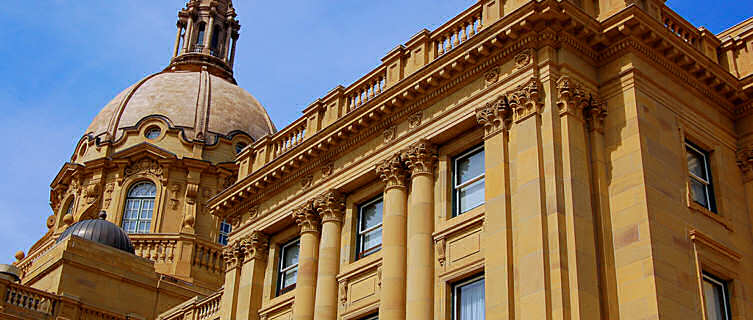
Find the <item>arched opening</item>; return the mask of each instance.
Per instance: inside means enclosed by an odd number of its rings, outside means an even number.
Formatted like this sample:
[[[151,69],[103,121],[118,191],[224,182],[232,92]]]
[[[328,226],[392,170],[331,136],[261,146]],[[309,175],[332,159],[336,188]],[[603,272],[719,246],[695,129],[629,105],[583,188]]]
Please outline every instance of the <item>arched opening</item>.
[[[195,50],[200,52],[202,48],[203,49],[204,40],[206,29],[206,24],[203,22],[201,22],[198,27],[198,31],[195,46]]]
[[[67,203],[65,207],[64,214],[64,215],[71,214],[73,213],[73,209],[75,201],[75,197],[76,196],[72,197],[71,198]]]
[[[221,47],[223,38],[223,34],[224,34],[221,26],[217,25],[216,24],[213,28],[212,33],[212,37],[210,45],[211,53],[212,55],[219,56],[221,51]]]
[[[149,233],[150,231],[152,217],[153,213],[156,194],[156,185],[150,181],[144,181],[136,184],[131,187],[128,192],[124,209],[122,226],[125,231],[129,233]]]

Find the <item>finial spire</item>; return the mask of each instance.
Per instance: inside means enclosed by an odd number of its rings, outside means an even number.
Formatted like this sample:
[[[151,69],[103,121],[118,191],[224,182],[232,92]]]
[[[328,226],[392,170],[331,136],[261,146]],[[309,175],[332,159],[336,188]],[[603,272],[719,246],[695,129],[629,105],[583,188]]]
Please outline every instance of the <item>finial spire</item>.
[[[170,64],[166,70],[184,70],[199,71],[205,66],[210,73],[229,79],[234,82],[233,75],[233,68],[236,42],[239,36],[240,25],[236,19],[237,14],[230,0],[188,0],[185,8],[180,10],[178,14],[177,31],[173,53],[173,57]]]

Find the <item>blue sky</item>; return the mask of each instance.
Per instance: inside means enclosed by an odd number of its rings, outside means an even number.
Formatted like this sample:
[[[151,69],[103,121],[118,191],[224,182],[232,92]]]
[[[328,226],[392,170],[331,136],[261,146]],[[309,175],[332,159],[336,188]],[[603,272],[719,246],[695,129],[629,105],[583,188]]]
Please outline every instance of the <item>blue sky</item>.
[[[4,152],[0,169],[0,263],[10,263],[16,250],[27,250],[46,231],[45,220],[52,212],[49,206],[49,184],[65,161],[69,159],[77,142],[97,112],[120,91],[142,78],[163,69],[170,60],[176,31],[176,13],[184,4],[184,0],[79,1],[49,0],[5,2],[0,12],[0,115],[0,135],[4,137]],[[476,0],[454,0],[309,1],[299,0],[277,1],[236,0],[235,4],[242,27],[236,59],[235,74],[239,84],[262,102],[279,129],[299,117],[300,110],[339,84],[346,86],[378,65],[384,54],[423,28],[433,29],[471,5]],[[666,2],[692,23],[719,32],[753,15],[753,6],[745,1],[674,1]]]

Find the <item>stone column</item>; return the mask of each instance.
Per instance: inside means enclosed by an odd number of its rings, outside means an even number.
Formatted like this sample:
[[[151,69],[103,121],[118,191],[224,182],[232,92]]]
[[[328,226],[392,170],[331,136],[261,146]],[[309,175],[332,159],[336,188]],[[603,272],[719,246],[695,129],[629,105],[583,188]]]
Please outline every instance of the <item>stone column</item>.
[[[319,250],[318,273],[316,285],[316,299],[314,313],[314,319],[319,320],[325,320],[336,319],[338,306],[337,303],[338,286],[336,277],[339,271],[341,228],[343,222],[344,202],[344,196],[335,190],[330,190],[317,197],[314,201],[314,205],[322,221],[322,232]]]
[[[232,38],[232,48],[230,56],[230,62],[229,62],[231,69],[234,65],[234,61],[237,43],[237,42],[239,35],[239,34],[234,32]]]
[[[189,15],[189,17],[188,22],[186,27],[186,31],[184,35],[183,46],[181,50],[183,54],[187,53],[191,50],[192,40],[192,35],[194,27],[194,24],[193,15]]]
[[[380,297],[379,314],[380,319],[387,320],[405,320],[406,274],[406,220],[407,194],[406,181],[407,171],[400,156],[395,155],[375,166],[377,173],[386,184],[383,201],[383,233],[382,256],[382,284]]]
[[[267,262],[269,241],[269,237],[260,231],[255,231],[241,241],[241,246],[245,253],[245,259],[241,269],[240,282],[238,286],[236,317],[227,317],[222,319],[254,320],[258,319],[258,311],[261,307],[264,284],[264,275]]]
[[[487,253],[485,259],[485,276],[487,285],[485,286],[486,302],[486,316],[490,319],[509,319],[513,315],[514,298],[512,244],[510,199],[509,148],[509,139],[508,130],[511,123],[511,111],[502,96],[476,109],[476,118],[479,124],[484,127],[485,173],[485,179],[490,182],[485,184],[485,205],[487,213],[485,217],[485,229],[482,241],[483,250]]]
[[[234,242],[228,243],[223,250],[223,258],[225,265],[225,275],[224,290],[221,302],[221,314],[223,315],[223,319],[228,319],[232,320],[236,319],[237,306],[239,289],[241,274],[241,266],[243,263],[245,257],[241,242]]]
[[[293,314],[293,320],[311,320],[314,316],[314,312],[316,288],[316,280],[318,260],[318,254],[320,234],[320,218],[313,208],[313,201],[309,201],[294,210],[294,217],[300,229],[300,244],[297,280],[295,291],[295,300]]]
[[[235,20],[231,20],[231,21],[232,22],[228,23],[228,27],[225,39],[224,49],[223,60],[227,63],[229,62],[230,52],[230,46],[232,38],[233,28],[233,23],[231,23]]]
[[[181,34],[183,29],[183,25],[180,20],[179,22],[178,20],[177,27],[177,32],[174,47],[173,54],[173,58],[177,56],[179,52],[180,48],[180,44]]]
[[[408,208],[407,227],[407,246],[410,253],[407,257],[407,272],[406,279],[407,283],[406,294],[406,319],[433,320],[434,292],[434,248],[433,244],[434,220],[434,168],[437,157],[437,148],[427,140],[421,140],[404,151],[402,156],[405,160],[411,175],[411,200]]]
[[[210,15],[209,23],[206,27],[205,32],[205,37],[203,40],[203,49],[202,53],[207,54],[211,53],[210,52],[211,38],[213,36],[214,30],[214,16]]]

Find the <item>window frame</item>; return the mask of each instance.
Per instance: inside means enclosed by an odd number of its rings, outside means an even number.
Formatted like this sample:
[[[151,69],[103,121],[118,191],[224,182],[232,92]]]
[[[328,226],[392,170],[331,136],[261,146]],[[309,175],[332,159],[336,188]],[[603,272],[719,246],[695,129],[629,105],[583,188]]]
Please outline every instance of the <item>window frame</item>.
[[[451,313],[450,320],[458,320],[458,314],[460,310],[458,307],[458,295],[457,290],[461,287],[472,284],[479,281],[484,281],[484,292],[486,287],[485,284],[485,274],[479,274],[457,282],[451,285]],[[484,293],[484,307],[486,302],[486,296]]]
[[[696,181],[704,185],[707,204],[706,206],[696,201],[695,200],[692,193],[692,186],[688,185],[690,197],[690,201],[718,215],[716,200],[714,190],[713,178],[710,161],[711,153],[707,151],[695,144],[687,140],[685,141],[686,163],[687,161],[687,153],[694,152],[701,156],[703,161],[703,168],[706,174],[707,180],[697,176],[687,166],[688,178]]]
[[[152,221],[154,219],[156,200],[158,192],[157,191],[157,186],[152,180],[142,180],[134,183],[127,189],[122,214],[121,226],[125,232],[133,234],[147,234],[151,233]],[[143,184],[151,184],[154,189],[154,195],[150,196],[132,196],[131,194],[133,190]],[[127,217],[128,211],[128,203],[133,200],[138,200],[137,218],[133,219]],[[143,208],[144,202],[150,200],[151,200],[151,211],[148,219],[142,219],[141,216],[144,210]],[[135,228],[132,230],[126,227],[125,223],[131,223],[131,222],[135,223]],[[142,223],[148,224],[147,230],[143,231],[140,231],[140,227]]]
[[[277,271],[277,292],[276,296],[280,296],[291,291],[295,289],[297,284],[297,276],[299,264],[298,262],[293,265],[284,268],[284,260],[286,249],[294,245],[298,245],[299,251],[299,259],[300,257],[300,238],[296,238],[280,246],[279,261]],[[293,284],[286,287],[282,287],[284,280],[284,275],[285,275],[293,269],[296,273],[296,283]]]
[[[485,177],[486,173],[485,169],[481,175],[474,177],[463,183],[458,184],[458,178],[459,176],[457,171],[458,167],[457,162],[462,159],[473,155],[480,152],[485,154],[485,148],[484,144],[479,144],[468,149],[451,158],[451,171],[452,179],[451,177],[452,197],[452,209],[451,218],[457,217],[474,209],[484,204],[486,199],[480,204],[468,210],[461,212],[460,205],[460,197],[459,193],[465,188],[470,187],[479,182],[484,183],[484,190],[485,188]]]
[[[74,205],[76,199],[75,196],[74,196],[69,199],[65,208],[64,209],[63,215],[72,214]]]
[[[356,237],[356,260],[364,258],[372,254],[380,251],[382,247],[383,238],[379,245],[368,248],[363,248],[364,240],[363,241],[364,236],[377,230],[383,230],[384,206],[383,196],[380,195],[357,206]],[[366,229],[361,231],[363,218],[363,208],[378,202],[382,202],[381,222],[377,225]]]
[[[229,239],[229,235],[232,231],[232,225],[225,220],[221,220],[218,233],[218,238],[217,242],[222,245],[227,245]],[[227,232],[223,231],[223,226],[227,226],[228,231]],[[223,241],[224,238],[224,243]]]
[[[359,320],[378,320],[379,318],[378,312],[377,314],[372,314],[364,317]]]
[[[702,284],[707,281],[712,283],[713,285],[717,285],[721,287],[722,299],[722,308],[723,306],[725,320],[732,320],[731,303],[729,287],[729,281],[722,280],[722,279],[710,273],[703,271],[701,276]],[[704,305],[707,298],[704,293],[703,295]],[[708,311],[707,309],[705,317],[709,318],[708,317]],[[701,291],[703,293],[703,287]]]

